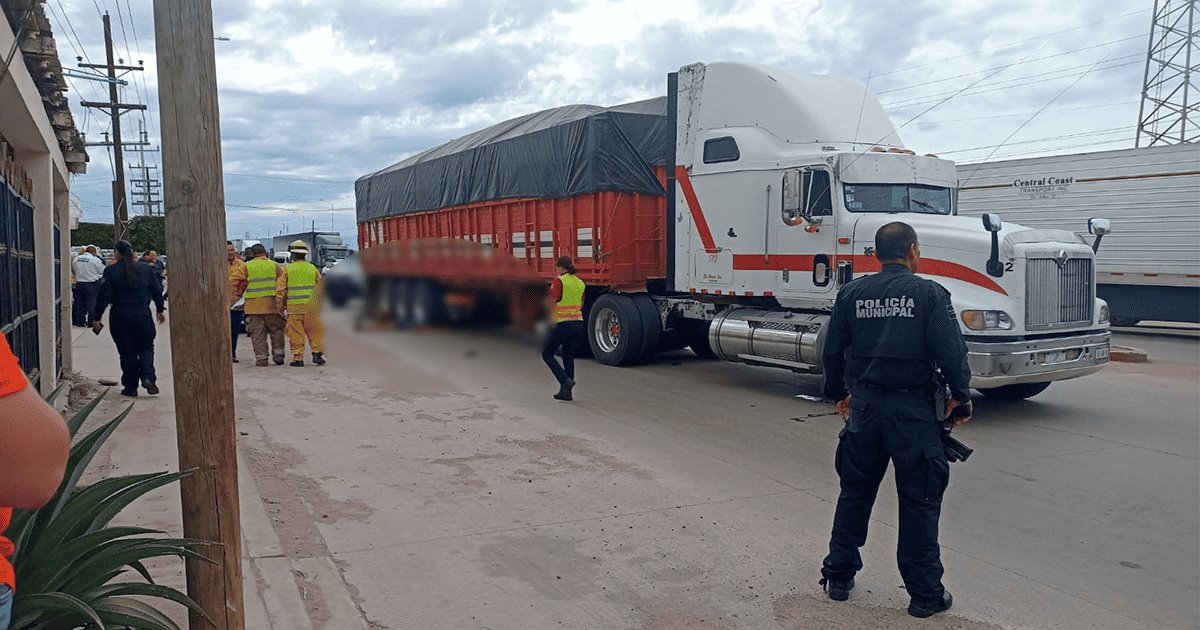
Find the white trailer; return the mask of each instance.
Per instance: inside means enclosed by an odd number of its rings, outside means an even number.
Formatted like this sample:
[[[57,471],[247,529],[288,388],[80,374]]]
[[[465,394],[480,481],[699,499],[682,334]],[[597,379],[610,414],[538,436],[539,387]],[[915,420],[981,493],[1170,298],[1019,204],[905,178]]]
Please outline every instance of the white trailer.
[[[1130,325],[1142,320],[1200,322],[1200,189],[1200,146],[1193,144],[1176,145],[1010,160],[959,166],[959,212],[965,214],[996,213],[1009,220],[1033,227],[1074,231],[1084,237],[1088,218],[1100,216],[1110,218],[1114,232],[1102,240],[1097,257],[1097,294],[1109,304],[1113,323]]]

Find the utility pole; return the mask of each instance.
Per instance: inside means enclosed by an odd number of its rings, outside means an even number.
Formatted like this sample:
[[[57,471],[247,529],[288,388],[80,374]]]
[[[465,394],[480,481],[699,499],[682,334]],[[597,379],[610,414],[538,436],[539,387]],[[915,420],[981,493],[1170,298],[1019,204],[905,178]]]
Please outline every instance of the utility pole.
[[[1200,72],[1200,2],[1196,0],[1155,0],[1145,67],[1135,147],[1200,142]]]
[[[119,102],[117,70],[128,71],[141,71],[141,67],[118,65],[114,59],[114,53],[110,17],[106,12],[102,17],[105,39],[107,65],[79,64],[84,68],[107,70],[110,101],[106,103],[85,102],[80,103],[85,107],[108,109],[112,120],[113,142],[113,163],[115,175],[112,194],[114,217],[114,240],[128,239],[128,205],[125,184],[120,118],[124,110],[146,110],[145,104],[123,104]]]
[[[157,197],[161,192],[161,184],[156,176],[151,175],[152,171],[156,171],[157,167],[145,164],[145,152],[155,152],[155,149],[145,149],[148,143],[148,135],[144,127],[144,122],[139,123],[141,141],[137,143],[139,158],[139,164],[130,168],[139,172],[136,178],[131,179],[133,200],[130,205],[141,208],[141,213],[146,216],[161,216],[160,205],[161,199]]]
[[[191,629],[245,630],[232,363],[227,313],[228,299],[225,253],[226,229],[211,0],[154,0],[161,125],[162,167],[167,239],[171,258],[171,350],[180,470],[195,470],[180,485],[184,536],[210,542],[200,549],[215,564],[186,559],[187,594],[212,618],[211,627],[198,612],[188,612]]]

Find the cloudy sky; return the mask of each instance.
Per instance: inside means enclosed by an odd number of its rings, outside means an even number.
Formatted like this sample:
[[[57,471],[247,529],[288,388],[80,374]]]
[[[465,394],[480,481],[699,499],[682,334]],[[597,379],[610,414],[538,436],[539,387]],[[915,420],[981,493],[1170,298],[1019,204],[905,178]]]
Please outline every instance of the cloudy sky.
[[[229,233],[234,238],[332,226],[354,242],[353,180],[457,136],[524,113],[572,103],[611,105],[664,94],[666,73],[696,61],[750,61],[801,72],[838,74],[867,81],[897,125],[908,122],[901,133],[907,147],[964,162],[1132,147],[1153,0],[903,0],[590,0],[214,0],[216,46]],[[159,132],[152,10],[150,0],[48,0],[47,5],[64,66],[74,66],[76,55],[103,62],[102,11],[111,13],[119,58],[145,61],[146,70],[123,89],[122,100],[148,102],[145,126],[154,145]],[[105,148],[92,148],[89,171],[72,184],[89,221],[110,220],[112,166]],[[96,142],[109,125],[107,118],[73,105],[79,126]],[[72,100],[107,100],[103,84],[72,78]],[[139,116],[122,119],[136,129]]]

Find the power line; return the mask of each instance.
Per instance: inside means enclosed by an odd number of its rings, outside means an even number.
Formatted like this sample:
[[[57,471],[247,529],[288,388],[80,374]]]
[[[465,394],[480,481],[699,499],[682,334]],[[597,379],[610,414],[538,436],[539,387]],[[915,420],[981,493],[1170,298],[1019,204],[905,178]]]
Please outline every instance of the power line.
[[[1024,121],[1015,129],[998,145],[982,160],[986,162],[991,159],[999,148],[1008,143],[1012,138],[1029,124],[1038,115],[1103,63],[1108,58],[1106,57],[1098,61],[1086,72],[1081,75],[1055,95],[1054,97],[1033,114]],[[960,184],[961,187],[972,178],[976,174],[974,172],[966,181]]]
[[[1143,14],[1147,11],[1145,9],[1130,12],[1102,20],[1058,31],[1038,35],[994,47],[981,49],[955,56],[944,58],[875,75],[876,77],[887,76],[893,74],[926,67],[945,62],[972,56],[986,52],[1003,49],[1056,35],[1079,30],[1136,15]]]
[[[133,17],[133,13],[128,0],[126,0],[126,9],[130,16],[130,25],[134,38],[135,45],[139,60],[143,58],[139,40],[136,28],[136,23]],[[143,92],[147,105],[149,105],[148,99],[149,91],[144,74],[137,77],[141,79]],[[154,116],[142,116],[148,119],[147,125],[151,130],[151,135],[158,136],[153,124]]]
[[[970,96],[1046,82],[1076,76],[1082,73],[1067,73],[1036,80],[1028,81],[1024,79],[1003,81],[987,85],[987,89],[983,89],[967,92],[961,95]],[[901,110],[914,106],[936,101],[940,98],[937,94],[917,99],[906,99],[887,104],[887,108],[893,110]],[[1135,60],[1106,66],[1098,70],[1110,70],[1133,65],[1140,65],[1143,61]],[[1056,74],[1064,70],[1051,71]],[[1042,76],[1050,73],[1043,73],[1035,76]]]
[[[1100,146],[1122,143],[1132,145],[1132,138],[1121,138],[1118,139],[1077,144],[1062,145],[1054,147],[1041,148],[1033,150],[1006,154],[995,156],[993,157],[998,160],[1002,159],[1017,158],[1025,156],[1044,156],[1049,152]]]
[[[1127,125],[1122,127],[1060,135],[1022,141],[989,145],[983,145],[975,147],[934,152],[938,155],[947,155],[980,151],[987,149],[996,149],[1005,146],[1035,144],[1059,140],[1075,139],[1079,138],[1109,135],[1117,133],[1124,133],[1130,131],[1132,127]]]
[[[1001,114],[952,119],[948,119],[933,121],[925,121],[917,124],[922,125],[931,125],[948,124],[962,122],[973,122],[981,120],[992,119],[1027,116],[1035,112],[1023,112],[1019,113]],[[1139,101],[1124,101],[1118,102],[1087,105],[1081,106],[1049,109],[1045,112],[1065,112],[1110,107],[1129,105],[1135,104]]]
[[[1089,46],[1053,54],[1028,60],[1022,63],[1033,63],[1086,51],[1138,39],[1143,39],[1145,35],[1136,35]],[[878,91],[875,95],[879,95],[911,89],[967,77],[991,71],[997,69],[993,67],[943,78],[935,79],[901,87]],[[1140,54],[1130,56],[1142,56]]]
[[[132,52],[130,48],[125,26],[125,22],[121,6],[120,0],[115,0],[115,4],[122,35],[126,51],[126,58],[132,62]],[[148,105],[148,98],[138,86],[137,77],[133,77],[133,87],[136,95],[139,101]],[[143,129],[146,125],[146,110],[139,111]],[[133,18],[131,12],[130,17],[131,23]]]

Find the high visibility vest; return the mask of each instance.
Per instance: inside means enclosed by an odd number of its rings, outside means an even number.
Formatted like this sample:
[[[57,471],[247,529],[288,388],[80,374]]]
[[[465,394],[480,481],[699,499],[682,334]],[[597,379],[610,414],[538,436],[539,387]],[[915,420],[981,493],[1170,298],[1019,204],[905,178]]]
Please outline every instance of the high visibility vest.
[[[316,288],[319,272],[315,266],[305,261],[295,261],[286,266],[287,282],[287,303],[289,307],[310,304],[315,300]]]
[[[263,258],[255,258],[246,264],[247,268],[247,288],[243,295],[246,300],[275,296],[276,288],[276,262]]]
[[[562,298],[557,302],[554,317],[554,323],[583,320],[582,308],[585,288],[584,282],[572,274],[564,274],[559,277],[562,284]]]

